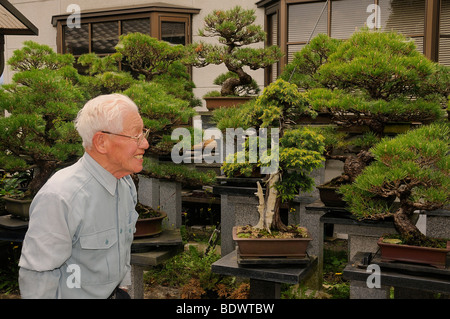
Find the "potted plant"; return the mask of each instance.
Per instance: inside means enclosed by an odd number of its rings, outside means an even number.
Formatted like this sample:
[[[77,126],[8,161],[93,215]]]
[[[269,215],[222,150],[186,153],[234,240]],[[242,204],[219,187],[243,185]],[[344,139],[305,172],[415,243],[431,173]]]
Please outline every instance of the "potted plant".
[[[219,65],[224,64],[229,72],[216,78],[215,84],[221,85],[220,96],[216,97],[222,100],[219,105],[224,105],[225,97],[232,96],[239,96],[243,94],[254,94],[258,93],[258,86],[250,74],[244,69],[247,67],[253,70],[267,67],[277,62],[282,55],[278,46],[272,46],[264,48],[251,48],[245,47],[265,40],[266,34],[261,26],[253,24],[256,18],[254,10],[246,10],[239,6],[237,6],[229,10],[215,10],[204,18],[204,28],[199,30],[199,35],[205,37],[218,37],[219,44],[214,44],[203,42],[196,43],[191,45],[192,55],[193,60],[191,64],[197,67],[204,67],[211,64]],[[230,105],[236,105],[234,101]]]
[[[289,253],[278,248],[268,251],[273,241],[286,245],[286,241],[307,241],[311,240],[306,229],[296,226],[285,226],[280,217],[280,207],[283,202],[291,200],[298,194],[300,189],[306,191],[312,189],[315,181],[308,175],[323,164],[324,145],[322,136],[307,128],[303,127],[298,128],[294,125],[297,118],[305,113],[309,113],[307,101],[296,85],[279,79],[265,88],[261,96],[256,99],[251,108],[245,106],[227,111],[222,111],[222,120],[227,121],[226,113],[241,113],[240,120],[235,125],[244,128],[252,127],[256,129],[267,128],[278,130],[279,144],[269,142],[265,145],[271,145],[265,152],[261,152],[257,161],[253,163],[249,160],[252,147],[250,138],[245,142],[245,146],[242,151],[228,155],[222,168],[226,176],[231,177],[237,174],[250,175],[254,169],[267,167],[267,163],[271,163],[269,172],[263,171],[265,192],[260,182],[257,183],[257,196],[259,200],[258,211],[260,216],[258,224],[243,228],[234,227],[234,238],[238,244],[241,256],[245,255],[250,256],[253,252],[243,251],[254,234],[259,237],[257,245],[264,245],[265,255],[275,256],[291,254],[291,256],[304,256],[307,245],[296,245],[295,250]],[[267,142],[264,137],[258,136],[257,143]],[[240,163],[237,159],[246,157],[247,161]],[[298,252],[299,246],[303,246],[302,250]]]
[[[386,138],[371,149],[375,157],[375,161],[367,167],[355,180],[353,184],[341,186],[340,190],[348,204],[350,211],[359,219],[368,219],[377,220],[392,217],[396,228],[399,234],[394,240],[390,239],[386,243],[380,239],[381,257],[390,260],[415,261],[421,263],[429,263],[438,267],[445,267],[446,254],[450,251],[447,240],[441,240],[428,237],[421,233],[410,219],[416,210],[434,210],[450,204],[450,177],[449,173],[450,163],[449,147],[450,135],[450,127],[448,123],[442,122],[420,127],[390,139]],[[420,256],[414,256],[410,253],[418,253],[426,250],[430,245],[439,255],[436,259],[429,261]],[[397,255],[392,253],[392,249],[403,248],[400,243],[408,246],[408,253],[404,255]],[[379,199],[394,196],[400,201],[389,205]],[[420,246],[420,249],[415,249],[410,246]],[[389,254],[384,256],[385,251]]]
[[[0,166],[7,172],[32,172],[32,178],[26,190],[14,197],[21,200],[26,200],[28,205],[33,197],[48,179],[56,170],[71,164],[82,154],[82,148],[79,137],[72,122],[86,98],[80,84],[80,80],[77,72],[73,67],[73,56],[55,54],[50,47],[27,41],[22,49],[14,51],[13,56],[8,62],[14,71],[13,82],[0,87],[0,111],[8,111],[8,116],[0,117]]]
[[[449,91],[449,68],[430,61],[418,52],[413,42],[394,32],[382,32],[362,30],[356,32],[347,40],[343,41],[332,39],[323,34],[316,37],[301,51],[295,54],[293,61],[282,75],[306,90],[309,103],[313,109],[322,114],[329,114],[332,123],[338,126],[339,130],[347,130],[349,139],[360,133],[372,133],[372,141],[392,133],[387,127],[392,123],[405,129],[403,124],[407,124],[406,130],[412,125],[432,122],[444,116],[443,110]],[[335,180],[336,187],[321,187],[327,190],[331,190],[344,183],[351,183],[360,172],[374,159],[365,147],[356,152],[338,153],[335,146],[332,151],[326,153],[326,158],[344,161],[344,173]],[[338,200],[332,205],[346,205]],[[360,131],[354,131],[357,126]]]

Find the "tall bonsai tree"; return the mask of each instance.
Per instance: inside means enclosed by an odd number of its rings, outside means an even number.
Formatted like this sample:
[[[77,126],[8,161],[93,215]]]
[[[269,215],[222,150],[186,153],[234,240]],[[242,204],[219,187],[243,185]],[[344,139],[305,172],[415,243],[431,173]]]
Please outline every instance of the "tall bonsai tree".
[[[10,172],[34,171],[33,178],[28,187],[26,194],[32,196],[41,188],[54,171],[75,161],[82,152],[82,147],[77,133],[73,125],[73,121],[86,98],[80,85],[80,79],[77,72],[73,67],[73,57],[69,55],[61,55],[54,53],[50,47],[29,41],[24,43],[24,48],[15,51],[12,57],[8,62],[15,72],[12,84],[0,86],[0,108],[2,112],[7,111],[7,115],[0,117],[0,167]]]
[[[309,176],[313,170],[322,166],[323,160],[324,145],[322,136],[307,128],[298,128],[295,124],[299,116],[306,114],[313,115],[309,110],[308,105],[303,93],[299,92],[298,87],[283,80],[279,79],[265,88],[262,94],[252,103],[236,108],[218,110],[215,116],[220,128],[222,120],[228,123],[229,117],[237,119],[234,124],[236,129],[240,127],[244,129],[253,128],[257,131],[261,128],[278,129],[279,145],[273,144],[270,139],[271,132],[267,133],[268,140],[263,136],[259,136],[258,143],[267,145],[267,151],[261,152],[260,148],[258,161],[254,163],[250,160],[251,138],[247,139],[244,149],[237,153],[228,155],[222,167],[225,174],[229,177],[239,174],[249,175],[255,168],[267,166],[270,162],[273,169],[264,179],[266,190],[265,195],[259,182],[257,195],[259,199],[258,211],[261,219],[255,227],[268,230],[286,230],[286,225],[282,223],[279,212],[282,202],[291,200],[298,194],[299,190],[310,191],[314,185],[314,180]],[[237,160],[241,157],[247,159],[241,163]],[[274,160],[277,165],[273,166]]]
[[[434,210],[450,204],[450,155],[449,151],[450,135],[450,127],[448,123],[436,123],[415,129],[391,139],[385,138],[370,150],[375,155],[375,161],[370,165],[356,178],[355,182],[349,185],[341,186],[340,190],[348,204],[350,211],[359,219],[371,219],[375,220],[393,217],[396,229],[402,236],[404,243],[416,245],[424,242],[425,236],[417,228],[410,219],[415,210]],[[399,199],[399,203],[388,204],[384,199],[392,196]]]
[[[303,50],[296,54],[292,63],[281,78],[289,79],[300,87],[307,90],[307,98],[312,108],[317,111],[331,114],[334,122],[340,126],[349,127],[362,124],[379,137],[383,137],[386,124],[391,122],[415,122],[430,123],[442,117],[450,90],[450,68],[431,61],[418,51],[414,43],[403,36],[394,32],[383,32],[364,30],[354,33],[348,40],[342,41],[332,39],[323,34],[316,37]],[[336,158],[347,162],[346,167],[353,169],[345,172],[346,181],[352,181],[359,172],[374,159],[371,153],[365,152],[357,155]]]
[[[245,67],[255,70],[267,67],[277,62],[282,55],[278,46],[272,46],[264,48],[248,48],[243,46],[245,46],[265,41],[266,35],[261,26],[253,24],[256,18],[254,10],[246,10],[239,6],[237,6],[229,10],[215,10],[204,18],[204,28],[199,30],[199,35],[205,37],[218,37],[219,44],[213,44],[202,42],[194,44],[191,47],[196,55],[196,59],[192,64],[198,67],[203,67],[213,63],[217,65],[224,64],[230,73],[223,80],[222,87],[220,92],[222,96],[233,95],[237,95],[237,88],[244,86],[252,85],[253,78],[246,72]]]

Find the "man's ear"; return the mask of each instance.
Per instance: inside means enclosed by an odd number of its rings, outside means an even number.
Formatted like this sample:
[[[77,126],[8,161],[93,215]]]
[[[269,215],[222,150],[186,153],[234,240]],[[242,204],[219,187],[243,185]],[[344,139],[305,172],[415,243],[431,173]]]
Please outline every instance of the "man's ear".
[[[98,153],[102,154],[106,154],[107,152],[108,139],[106,136],[106,134],[99,132],[98,132],[94,134],[92,141],[92,146]]]

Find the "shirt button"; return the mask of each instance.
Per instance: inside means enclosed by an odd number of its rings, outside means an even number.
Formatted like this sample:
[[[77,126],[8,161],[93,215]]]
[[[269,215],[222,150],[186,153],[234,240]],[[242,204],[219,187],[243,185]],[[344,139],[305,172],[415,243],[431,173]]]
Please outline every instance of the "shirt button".
[[[106,239],[105,244],[107,245],[109,243],[108,239]]]
[[[123,228],[120,228],[120,232],[121,234],[123,230],[121,229]]]

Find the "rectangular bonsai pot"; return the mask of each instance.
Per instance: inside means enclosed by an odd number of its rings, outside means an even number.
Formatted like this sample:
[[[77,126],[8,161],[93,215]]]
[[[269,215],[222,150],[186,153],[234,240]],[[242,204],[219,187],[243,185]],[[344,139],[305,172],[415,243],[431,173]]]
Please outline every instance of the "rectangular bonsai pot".
[[[312,239],[308,233],[308,238],[238,238],[237,233],[237,225],[233,229],[233,240],[237,243],[241,257],[305,257],[307,248]]]
[[[445,268],[446,266],[447,253],[450,252],[450,242],[447,242],[447,249],[424,247],[417,246],[398,244],[383,243],[383,236],[377,241],[381,251],[381,257],[382,261],[401,261],[422,264],[430,265],[439,268]]]

